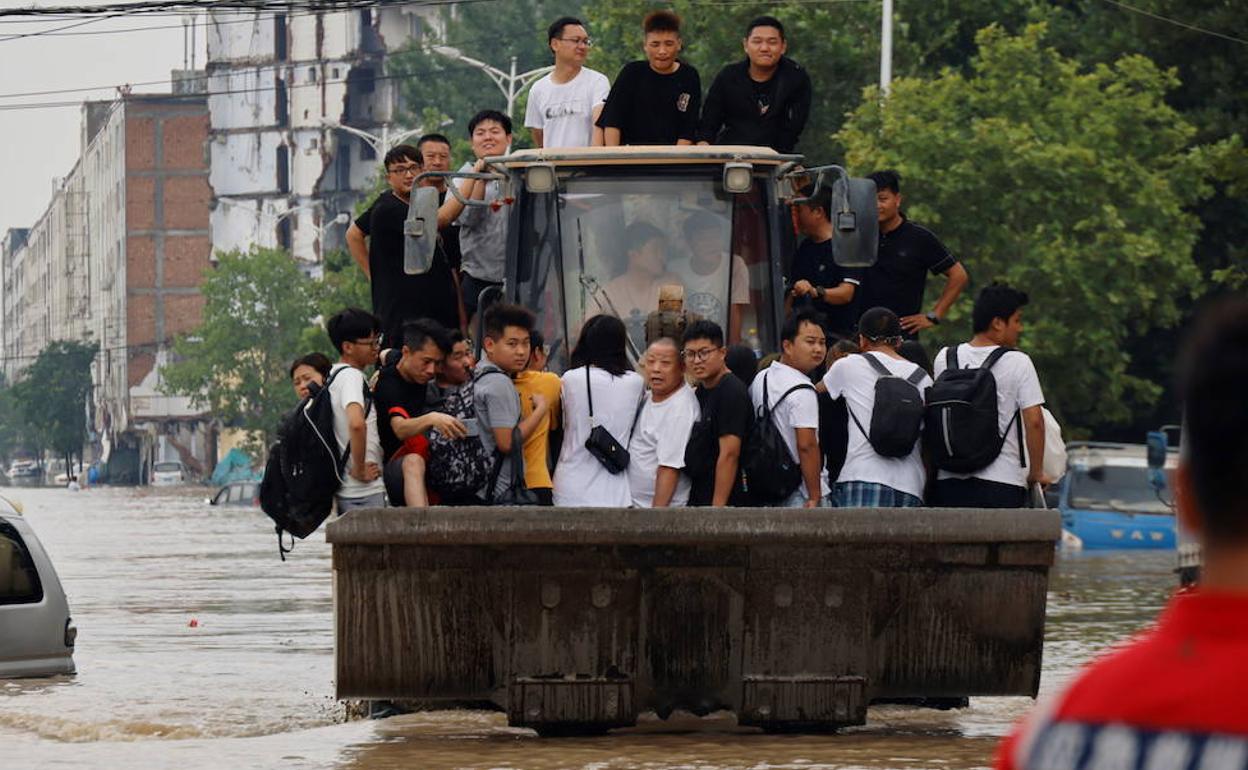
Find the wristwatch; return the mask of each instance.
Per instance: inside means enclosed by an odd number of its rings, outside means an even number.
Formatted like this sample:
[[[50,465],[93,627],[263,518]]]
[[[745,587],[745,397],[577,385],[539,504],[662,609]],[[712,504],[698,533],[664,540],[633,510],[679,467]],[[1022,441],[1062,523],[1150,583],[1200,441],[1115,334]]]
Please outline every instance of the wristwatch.
[[[939,325],[942,321],[934,311],[930,311],[925,314],[925,317],[934,325]]]
[[[815,298],[820,301],[823,301],[825,298],[825,288],[816,284],[813,288],[815,292]]]

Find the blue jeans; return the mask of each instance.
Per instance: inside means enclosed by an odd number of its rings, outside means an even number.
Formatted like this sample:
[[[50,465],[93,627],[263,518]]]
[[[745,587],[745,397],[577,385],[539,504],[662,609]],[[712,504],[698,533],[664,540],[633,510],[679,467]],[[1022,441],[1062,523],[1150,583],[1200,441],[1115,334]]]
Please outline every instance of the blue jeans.
[[[375,494],[358,498],[345,498],[340,496],[336,496],[337,508],[337,515],[341,516],[355,509],[370,508],[380,508],[386,506],[386,496],[382,493]]]

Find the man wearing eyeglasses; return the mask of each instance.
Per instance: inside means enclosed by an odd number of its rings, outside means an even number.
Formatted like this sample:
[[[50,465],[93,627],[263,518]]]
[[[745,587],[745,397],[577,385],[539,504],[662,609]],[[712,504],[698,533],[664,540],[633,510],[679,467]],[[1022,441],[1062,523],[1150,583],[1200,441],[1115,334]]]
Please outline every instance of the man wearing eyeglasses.
[[[694,425],[686,450],[686,471],[693,480],[688,503],[692,506],[746,505],[739,464],[742,445],[749,432],[754,410],[747,386],[727,368],[723,329],[718,324],[705,319],[690,323],[684,333],[682,354],[686,370],[697,383],[695,394],[700,407],[700,418]]]
[[[585,27],[579,19],[564,16],[555,21],[548,29],[548,43],[554,55],[554,70],[536,82],[529,92],[524,125],[530,129],[537,147],[579,147],[601,144],[601,130],[594,126],[610,90],[609,80],[601,73],[583,66],[592,44]]]
[[[349,228],[346,236],[349,251],[370,282],[373,313],[381,319],[384,345],[399,344],[403,323],[420,318],[432,318],[447,328],[461,328],[457,296],[448,261],[441,246],[437,249],[430,270],[422,275],[408,275],[404,270],[404,222],[407,218],[411,192],[416,178],[422,172],[422,157],[417,149],[409,145],[399,145],[386,153],[384,160],[388,187]]]

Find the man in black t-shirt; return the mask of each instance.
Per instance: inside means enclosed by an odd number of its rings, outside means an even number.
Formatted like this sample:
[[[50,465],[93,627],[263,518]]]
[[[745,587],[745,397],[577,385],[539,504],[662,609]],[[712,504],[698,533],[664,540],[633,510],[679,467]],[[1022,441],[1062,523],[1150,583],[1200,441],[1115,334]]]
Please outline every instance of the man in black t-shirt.
[[[626,65],[617,76],[596,125],[603,129],[604,145],[691,145],[696,139],[701,97],[700,77],[696,69],[677,58],[682,46],[679,15],[669,11],[654,11],[643,19],[645,61],[635,61]]]
[[[404,270],[404,243],[403,226],[407,216],[413,182],[421,170],[421,155],[410,145],[401,145],[390,150],[385,157],[385,166],[390,189],[382,193],[347,231],[348,249],[370,281],[373,311],[381,320],[385,346],[398,340],[403,322],[421,317],[431,318],[448,327],[458,328],[459,320],[454,285],[447,260],[441,249],[437,250],[430,270],[422,275],[409,275]]]
[[[749,431],[754,410],[747,387],[726,367],[723,331],[719,325],[711,321],[699,320],[690,324],[683,335],[682,354],[688,371],[698,382],[696,394],[701,410],[699,421],[695,424],[686,452],[686,471],[691,477],[692,485],[688,504],[692,506],[746,505],[739,464],[743,443]]]
[[[851,311],[855,294],[862,281],[862,269],[840,267],[833,259],[832,238],[834,232],[830,217],[831,201],[831,187],[824,186],[809,202],[795,205],[799,227],[806,238],[794,254],[790,271],[787,313],[796,309],[811,308],[820,314],[825,332],[843,339],[851,337],[856,321]],[[802,191],[803,197],[810,197],[814,191],[814,185],[807,185]]]
[[[385,463],[383,475],[389,501],[395,505],[424,506],[429,504],[424,478],[428,445],[425,436],[432,428],[456,438],[464,437],[466,429],[461,421],[449,415],[430,410],[430,393],[437,370],[452,347],[446,329],[426,318],[404,323],[402,330],[402,346],[399,358],[381,369],[374,391],[378,433]]]
[[[865,271],[855,311],[858,315],[873,307],[884,307],[894,312],[900,319],[904,331],[912,338],[923,330],[939,324],[970,280],[966,270],[931,231],[906,219],[901,212],[902,197],[899,191],[899,178],[895,171],[881,171],[868,175],[876,184],[880,234],[877,262]],[[928,272],[946,275],[946,283],[940,297],[931,310],[924,314],[922,306]]]
[[[750,21],[743,44],[748,59],[724,67],[717,75],[708,92],[699,129],[700,144],[719,144],[767,146],[783,153],[793,152],[810,114],[812,87],[810,77],[802,66],[785,56],[787,45],[783,25],[775,17],[763,16]]]

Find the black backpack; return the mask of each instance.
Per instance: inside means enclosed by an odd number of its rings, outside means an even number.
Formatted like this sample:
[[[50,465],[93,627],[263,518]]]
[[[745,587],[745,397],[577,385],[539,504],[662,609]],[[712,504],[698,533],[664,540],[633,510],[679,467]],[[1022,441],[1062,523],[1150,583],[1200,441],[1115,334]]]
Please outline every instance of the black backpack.
[[[946,367],[928,391],[924,428],[924,447],[936,468],[954,473],[973,473],[992,463],[998,456],[1011,426],[1017,428],[1020,448],[1020,462],[1025,468],[1021,417],[1017,410],[1002,435],[998,433],[998,409],[997,384],[991,369],[1011,348],[1002,346],[993,351],[979,368],[959,369],[956,345],[947,348]]]
[[[795,385],[784,393],[773,407],[769,402],[767,379],[768,373],[764,373],[762,386],[763,404],[758,410],[742,453],[741,467],[749,494],[757,501],[763,503],[775,503],[789,498],[802,482],[800,461],[792,455],[772,417],[775,410],[795,391],[807,389],[814,391],[813,385],[806,383]]]
[[[282,560],[293,548],[295,537],[303,539],[315,531],[332,512],[335,495],[345,479],[345,469],[350,450],[339,453],[334,432],[334,415],[329,386],[343,369],[331,373],[325,384],[300,403],[279,425],[275,444],[270,449],[259,493],[260,507],[274,521]],[[283,544],[282,532],[292,535],[290,549]],[[371,401],[366,390],[366,416],[371,407]]]
[[[479,437],[480,431],[489,430],[488,426],[478,425],[478,434],[458,439],[448,438],[435,430],[428,433],[429,451],[426,478],[429,489],[447,498],[455,499],[474,494],[484,489],[490,476],[494,461]],[[471,379],[446,398],[442,411],[461,420],[476,420],[475,385],[479,379],[492,373],[507,376],[497,369],[489,369]]]
[[[896,376],[874,356],[863,352],[862,357],[866,359],[879,376],[875,382],[873,408],[869,429],[865,429],[846,402],[847,412],[854,423],[867,439],[875,453],[883,457],[894,458],[909,457],[921,436],[925,407],[923,395],[917,388],[927,373],[920,367],[916,366],[914,372],[906,378]]]

